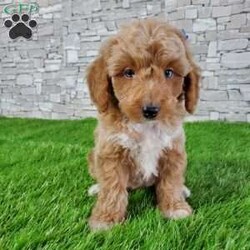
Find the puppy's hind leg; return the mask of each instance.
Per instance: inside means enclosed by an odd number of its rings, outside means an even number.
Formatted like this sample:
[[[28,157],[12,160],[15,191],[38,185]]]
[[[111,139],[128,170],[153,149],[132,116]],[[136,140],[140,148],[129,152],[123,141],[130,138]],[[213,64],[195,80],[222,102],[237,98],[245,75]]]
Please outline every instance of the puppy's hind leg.
[[[88,161],[88,169],[91,176],[92,177],[95,179],[96,179],[95,162],[95,152],[93,148],[88,155],[87,159]]]
[[[190,197],[191,196],[191,192],[189,188],[188,187],[184,185],[182,189],[182,193],[185,199]]]
[[[89,196],[93,196],[99,193],[100,189],[100,184],[96,183],[98,184],[93,184],[88,190],[88,194]]]
[[[89,172],[91,176],[95,179],[96,179],[95,161],[95,153],[94,149],[89,153],[88,158],[88,160]],[[93,196],[99,193],[100,189],[100,186],[97,182],[96,184],[93,184],[88,190],[88,194],[89,196]]]

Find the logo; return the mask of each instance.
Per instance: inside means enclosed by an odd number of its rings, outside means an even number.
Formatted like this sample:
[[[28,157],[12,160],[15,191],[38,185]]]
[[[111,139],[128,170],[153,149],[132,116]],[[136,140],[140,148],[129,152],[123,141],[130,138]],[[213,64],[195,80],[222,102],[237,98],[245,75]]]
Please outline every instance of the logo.
[[[38,13],[39,9],[39,5],[36,3],[23,3],[19,1],[19,2],[8,5],[3,8],[3,13],[6,15],[11,15],[11,17],[5,19],[3,23],[5,27],[9,29],[9,36],[11,39],[15,39],[19,37],[23,37],[27,39],[31,38],[35,28],[37,27],[37,23],[36,20],[32,19],[31,16],[33,14]]]

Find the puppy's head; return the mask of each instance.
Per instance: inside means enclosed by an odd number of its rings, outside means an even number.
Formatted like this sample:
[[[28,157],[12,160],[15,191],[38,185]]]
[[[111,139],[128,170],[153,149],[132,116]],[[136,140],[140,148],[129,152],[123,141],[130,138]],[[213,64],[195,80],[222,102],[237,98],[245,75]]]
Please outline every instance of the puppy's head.
[[[143,122],[146,120],[157,120],[166,121],[175,120],[184,116],[185,110],[192,114],[198,101],[200,73],[198,66],[194,63],[186,43],[185,38],[181,32],[168,24],[154,20],[150,19],[146,20],[135,21],[129,25],[122,28],[120,32],[115,36],[109,39],[101,48],[99,57],[89,66],[87,77],[91,98],[100,113],[109,112],[115,108],[130,120],[136,122]]]

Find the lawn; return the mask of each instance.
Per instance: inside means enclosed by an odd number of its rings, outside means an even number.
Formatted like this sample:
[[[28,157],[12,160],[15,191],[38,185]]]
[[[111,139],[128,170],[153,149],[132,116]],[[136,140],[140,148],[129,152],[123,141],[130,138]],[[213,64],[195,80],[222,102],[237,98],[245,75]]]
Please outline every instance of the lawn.
[[[131,192],[129,200],[128,218],[124,224],[116,226],[110,231],[98,233],[90,233],[87,222],[96,197],[88,197],[87,192],[88,188],[93,182],[88,173],[87,169],[86,154],[93,145],[93,130],[96,124],[95,119],[89,119],[78,121],[53,121],[41,120],[0,118],[0,249],[88,249],[118,249],[122,250],[127,249],[163,250],[233,249],[237,250],[250,249],[250,124],[242,123],[215,123],[209,122],[191,123],[185,124],[188,157],[187,184],[193,193],[189,200],[194,210],[194,214],[189,218],[178,221],[171,221],[163,219],[155,207],[152,189],[143,189]]]

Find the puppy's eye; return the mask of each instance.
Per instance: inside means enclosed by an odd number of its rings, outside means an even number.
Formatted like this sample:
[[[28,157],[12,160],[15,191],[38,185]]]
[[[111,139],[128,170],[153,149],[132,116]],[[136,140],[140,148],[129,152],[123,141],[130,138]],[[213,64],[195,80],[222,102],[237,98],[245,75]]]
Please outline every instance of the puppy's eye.
[[[133,78],[133,77],[135,74],[134,70],[128,68],[123,71],[123,76],[127,78]]]
[[[174,73],[173,70],[169,69],[167,69],[164,71],[165,77],[169,79],[173,77]]]

